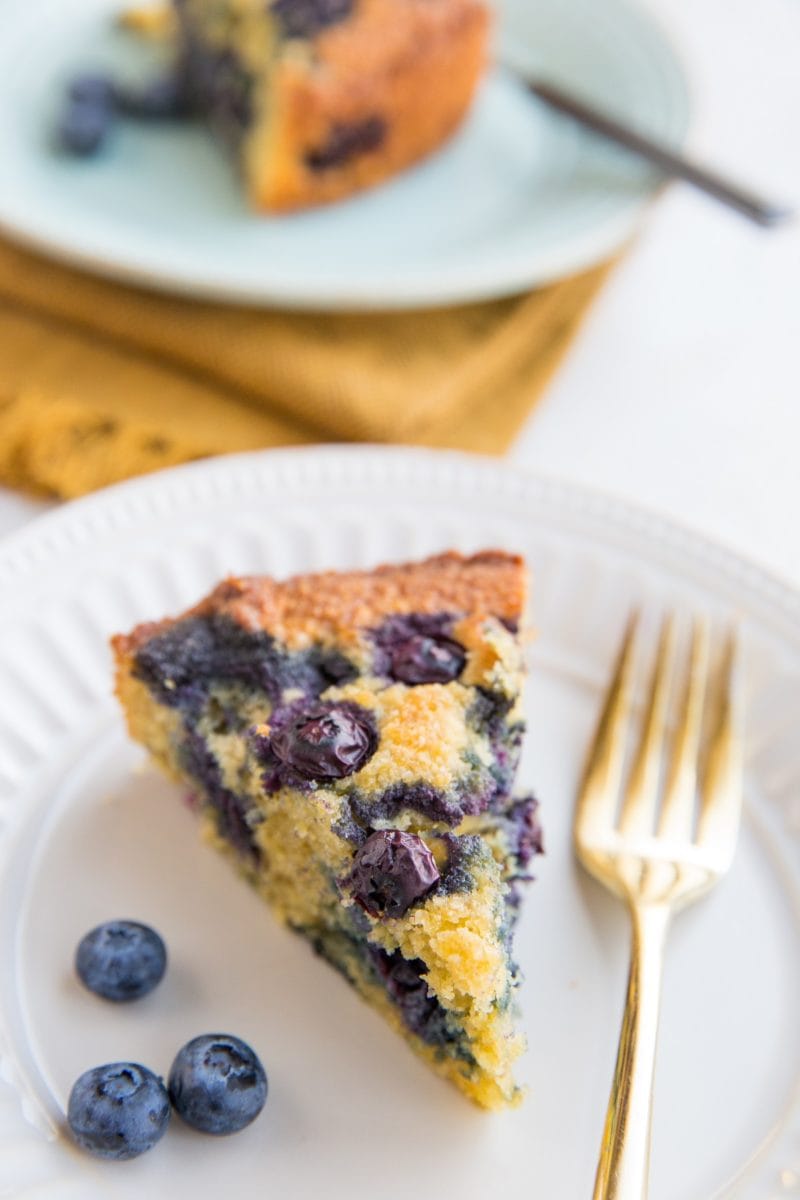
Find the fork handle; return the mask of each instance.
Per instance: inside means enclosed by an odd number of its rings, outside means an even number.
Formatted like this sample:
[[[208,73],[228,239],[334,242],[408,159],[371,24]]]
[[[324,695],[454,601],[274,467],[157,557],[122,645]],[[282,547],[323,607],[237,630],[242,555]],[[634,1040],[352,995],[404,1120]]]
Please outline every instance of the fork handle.
[[[663,905],[644,905],[630,902],[632,932],[631,959],[626,1001],[614,1077],[604,1130],[593,1200],[647,1200],[654,1073],[665,941],[670,919],[670,908]]]

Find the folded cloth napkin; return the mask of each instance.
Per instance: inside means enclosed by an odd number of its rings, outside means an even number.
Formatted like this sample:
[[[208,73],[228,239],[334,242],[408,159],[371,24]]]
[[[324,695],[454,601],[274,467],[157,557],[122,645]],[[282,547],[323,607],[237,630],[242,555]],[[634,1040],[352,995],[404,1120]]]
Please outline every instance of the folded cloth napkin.
[[[264,447],[326,441],[399,442],[499,454],[506,449],[558,363],[586,309],[610,268],[603,266],[523,296],[451,308],[392,313],[291,313],[181,299],[111,282],[56,263],[0,239],[0,483],[67,498],[140,473],[214,454]]]

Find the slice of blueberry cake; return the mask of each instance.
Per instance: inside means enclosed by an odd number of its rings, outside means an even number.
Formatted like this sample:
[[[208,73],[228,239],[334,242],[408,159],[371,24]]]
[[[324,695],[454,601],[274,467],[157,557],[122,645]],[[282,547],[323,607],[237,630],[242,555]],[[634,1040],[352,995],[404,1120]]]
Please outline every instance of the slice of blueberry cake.
[[[188,785],[210,841],[227,852],[287,926],[304,934],[434,1067],[480,1104],[493,1109],[518,1100],[511,1067],[524,1045],[513,1024],[517,972],[510,952],[513,927],[530,860],[541,848],[535,800],[511,795],[523,729],[520,692],[523,670],[519,633],[525,602],[525,572],[521,559],[494,550],[466,558],[451,552],[422,562],[361,572],[303,575],[280,583],[266,577],[227,579],[190,612],[114,638],[118,693],[132,734],[170,775]]]
[[[280,211],[332,201],[382,181],[435,149],[458,126],[466,111],[486,60],[489,12],[482,0],[175,0],[181,66],[196,106],[205,114],[213,130],[238,161],[253,204],[261,209]]]

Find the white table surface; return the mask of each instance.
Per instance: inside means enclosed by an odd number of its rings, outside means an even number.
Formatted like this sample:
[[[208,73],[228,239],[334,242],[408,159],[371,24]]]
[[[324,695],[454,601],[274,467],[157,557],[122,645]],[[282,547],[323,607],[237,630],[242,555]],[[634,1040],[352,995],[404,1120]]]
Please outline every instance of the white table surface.
[[[615,493],[690,524],[800,584],[800,223],[780,232],[765,233],[681,186],[674,186],[660,201],[639,241],[603,293],[557,377],[510,453],[514,462]],[[696,109],[689,144],[695,155],[800,206],[800,2],[790,0],[645,0],[677,45],[687,65]],[[22,526],[48,506],[0,489],[0,534]]]

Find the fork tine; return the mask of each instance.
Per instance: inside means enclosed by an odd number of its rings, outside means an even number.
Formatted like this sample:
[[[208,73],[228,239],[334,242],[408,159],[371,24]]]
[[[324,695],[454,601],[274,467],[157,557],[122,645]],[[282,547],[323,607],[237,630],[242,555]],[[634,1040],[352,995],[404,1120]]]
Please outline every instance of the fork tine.
[[[639,745],[626,792],[620,820],[620,831],[627,835],[649,834],[653,831],[654,817],[658,796],[661,768],[664,753],[667,711],[674,665],[675,627],[674,617],[670,615],[663,620],[656,660],[653,671],[647,712]]]
[[[739,728],[735,673],[737,650],[735,633],[732,631],[727,638],[723,653],[716,696],[711,712],[710,736],[708,754],[701,784],[701,807],[696,840],[698,845],[714,852],[717,870],[725,870],[733,856],[739,827],[742,801],[742,749]]]
[[[590,747],[579,792],[574,825],[576,840],[580,841],[602,833],[613,826],[624,760],[632,678],[639,619],[639,612],[633,612],[629,618],[618,656],[612,681],[607,692],[604,705],[595,735]]]
[[[703,713],[708,671],[709,647],[709,627],[707,621],[698,619],[693,625],[686,684],[680,722],[675,739],[673,754],[657,834],[668,839],[688,839],[692,828],[697,787],[697,768],[702,729]]]

